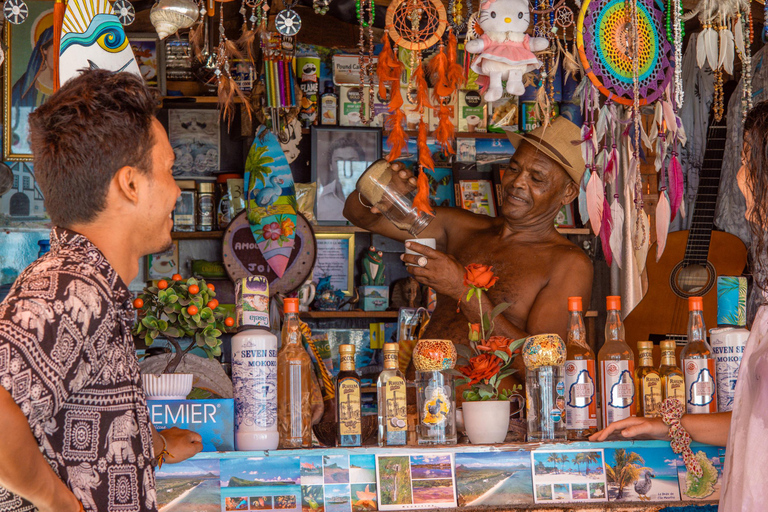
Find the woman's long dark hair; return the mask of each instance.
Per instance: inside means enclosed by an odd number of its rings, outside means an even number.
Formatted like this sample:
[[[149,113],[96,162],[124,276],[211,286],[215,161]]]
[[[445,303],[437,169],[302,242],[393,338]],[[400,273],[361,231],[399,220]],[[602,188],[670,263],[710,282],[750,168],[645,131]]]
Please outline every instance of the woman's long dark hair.
[[[752,196],[753,202],[752,210],[747,213],[751,234],[751,246],[752,272],[755,283],[764,291],[768,291],[768,256],[766,252],[768,241],[768,101],[762,101],[753,107],[747,115],[744,124],[744,149],[746,176],[746,185]]]

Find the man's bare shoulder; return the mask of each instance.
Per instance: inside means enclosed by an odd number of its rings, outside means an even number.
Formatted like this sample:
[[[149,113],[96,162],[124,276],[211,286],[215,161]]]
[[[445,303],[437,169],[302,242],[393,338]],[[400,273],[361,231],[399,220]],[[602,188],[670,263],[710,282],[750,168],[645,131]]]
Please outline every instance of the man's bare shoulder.
[[[584,272],[588,271],[590,276],[593,270],[593,263],[585,251],[567,238],[561,235],[554,247],[553,254],[555,257],[555,265],[559,270],[571,272]]]

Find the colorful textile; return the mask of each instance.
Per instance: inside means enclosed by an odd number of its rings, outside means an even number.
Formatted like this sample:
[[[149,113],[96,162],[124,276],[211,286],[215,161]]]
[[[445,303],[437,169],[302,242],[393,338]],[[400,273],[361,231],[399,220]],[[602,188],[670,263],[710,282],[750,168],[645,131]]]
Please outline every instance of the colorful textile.
[[[669,426],[669,435],[671,438],[671,447],[674,453],[678,454],[682,454],[685,465],[689,472],[700,478],[703,474],[700,464],[695,458],[690,447],[692,440],[690,435],[681,425],[680,420],[686,408],[683,405],[677,398],[668,398],[662,402],[661,409],[663,422]]]
[[[151,512],[156,510],[155,477],[150,462],[153,457],[152,436],[145,397],[130,331],[134,315],[128,289],[101,252],[82,235],[55,227],[51,233],[51,251],[28,267],[15,282],[9,295],[0,305],[0,384],[9,392],[24,414],[46,460],[82,503],[85,511]],[[28,502],[0,487],[0,511],[23,512],[35,510]]]

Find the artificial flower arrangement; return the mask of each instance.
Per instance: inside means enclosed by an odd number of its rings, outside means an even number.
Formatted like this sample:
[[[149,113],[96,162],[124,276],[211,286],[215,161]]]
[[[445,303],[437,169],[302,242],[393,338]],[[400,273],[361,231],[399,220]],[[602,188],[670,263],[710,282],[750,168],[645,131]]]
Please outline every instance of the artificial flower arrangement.
[[[510,367],[525,339],[515,340],[501,336],[492,336],[495,318],[511,305],[507,303],[500,303],[490,312],[484,313],[482,309],[482,294],[495,285],[499,278],[494,274],[491,266],[475,264],[470,264],[465,269],[464,284],[469,287],[467,295],[467,302],[476,297],[480,308],[481,324],[469,324],[469,345],[457,344],[460,365],[456,367],[462,378],[460,384],[468,383],[470,387],[462,394],[464,401],[479,401],[508,400],[515,390],[499,389],[502,380],[518,371]]]

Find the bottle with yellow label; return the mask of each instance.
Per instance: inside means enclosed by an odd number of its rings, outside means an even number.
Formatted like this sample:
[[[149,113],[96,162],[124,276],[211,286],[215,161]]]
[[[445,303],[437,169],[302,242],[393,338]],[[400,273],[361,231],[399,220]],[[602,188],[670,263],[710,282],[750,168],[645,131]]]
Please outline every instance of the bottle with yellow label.
[[[377,385],[378,407],[378,442],[379,446],[405,445],[407,434],[407,417],[406,384],[403,374],[399,369],[398,360],[399,347],[398,343],[386,343],[383,348],[384,358],[384,369],[378,377]]]
[[[660,410],[662,399],[662,394],[661,379],[659,373],[654,366],[652,353],[653,343],[650,341],[638,341],[639,366],[635,369],[635,377],[636,395],[638,399],[637,415],[652,418],[661,416]]]
[[[662,385],[662,394],[664,401],[668,398],[677,398],[681,404],[685,404],[685,386],[683,374],[681,370],[677,365],[675,352],[676,348],[676,344],[674,340],[665,340],[660,343],[661,349],[661,364],[659,369]]]
[[[361,446],[362,442],[361,433],[361,419],[360,377],[355,369],[355,345],[343,344],[339,347],[340,357],[340,371],[337,376],[336,391],[336,397],[337,437],[339,446]]]

